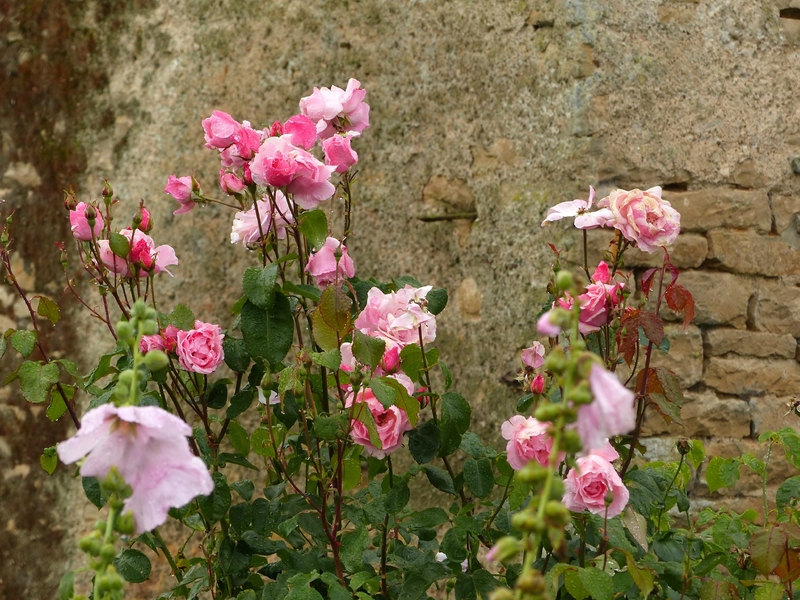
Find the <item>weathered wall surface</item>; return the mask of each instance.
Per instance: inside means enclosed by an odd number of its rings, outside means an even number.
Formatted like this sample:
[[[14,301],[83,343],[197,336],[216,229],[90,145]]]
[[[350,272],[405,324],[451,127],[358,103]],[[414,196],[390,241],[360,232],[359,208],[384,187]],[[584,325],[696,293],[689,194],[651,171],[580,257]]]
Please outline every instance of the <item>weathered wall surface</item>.
[[[684,431],[649,422],[650,444],[668,451],[674,435],[714,436],[708,447],[723,454],[753,448],[758,432],[783,423],[784,404],[800,379],[794,351],[800,332],[797,258],[800,181],[790,161],[800,153],[800,21],[780,17],[800,14],[787,0],[650,1],[540,0],[515,2],[261,1],[99,1],[2,3],[0,25],[2,154],[0,164],[3,210],[18,209],[21,268],[28,273],[30,291],[61,292],[50,241],[67,237],[60,190],[73,183],[82,199],[99,196],[102,178],[108,177],[133,214],[138,199],[145,198],[156,219],[155,240],[174,244],[181,262],[176,279],[162,284],[164,304],[188,297],[199,318],[227,323],[220,299],[235,297],[240,269],[252,258],[228,242],[230,214],[214,207],[174,220],[172,202],[162,191],[168,175],[192,172],[208,191],[215,189],[216,157],[203,148],[200,121],[216,107],[260,126],[290,116],[314,85],[344,85],[352,75],[367,88],[373,124],[358,145],[361,167],[350,250],[361,276],[411,274],[451,290],[451,304],[440,320],[438,343],[484,434],[496,436],[497,424],[512,413],[515,395],[500,379],[518,368],[517,351],[531,343],[551,257],[546,241],[568,248],[577,241],[567,227],[538,228],[547,206],[586,194],[590,182],[601,191],[663,184],[683,217],[684,231],[673,253],[698,301],[698,317],[689,329],[672,328],[675,367],[691,390]],[[5,506],[0,597],[50,597],[74,545],[74,531],[63,537],[54,519],[72,506],[66,469],[54,481],[39,473],[40,448],[66,436],[66,425],[46,426],[13,390],[3,389],[0,417],[0,492]],[[86,341],[85,326],[67,314],[65,334],[47,341],[57,352]],[[1,326],[25,326],[19,305],[3,295]],[[419,216],[477,212],[477,218],[422,222]],[[47,564],[29,559],[39,546],[53,559]],[[28,511],[43,496],[48,507],[29,515]]]

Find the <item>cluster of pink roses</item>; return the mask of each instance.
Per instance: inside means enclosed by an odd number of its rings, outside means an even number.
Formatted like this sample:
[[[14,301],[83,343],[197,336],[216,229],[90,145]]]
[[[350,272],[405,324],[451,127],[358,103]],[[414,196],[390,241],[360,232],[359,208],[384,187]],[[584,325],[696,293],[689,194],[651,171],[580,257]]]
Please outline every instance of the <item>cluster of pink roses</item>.
[[[222,345],[224,335],[220,326],[216,324],[206,323],[196,320],[193,329],[188,331],[180,330],[170,324],[159,334],[141,337],[139,349],[143,354],[155,349],[170,353],[176,354],[182,368],[189,372],[207,374],[214,372],[224,359],[224,351]]]
[[[568,217],[575,217],[574,226],[580,229],[590,229],[598,227],[612,227],[618,230],[626,240],[634,244],[641,250],[652,253],[673,243],[680,232],[680,215],[667,201],[662,199],[662,188],[657,186],[644,191],[637,189],[629,191],[618,189],[613,191],[597,203],[598,210],[591,212],[595,191],[591,186],[588,200],[579,199],[561,203],[549,209],[542,225]]]

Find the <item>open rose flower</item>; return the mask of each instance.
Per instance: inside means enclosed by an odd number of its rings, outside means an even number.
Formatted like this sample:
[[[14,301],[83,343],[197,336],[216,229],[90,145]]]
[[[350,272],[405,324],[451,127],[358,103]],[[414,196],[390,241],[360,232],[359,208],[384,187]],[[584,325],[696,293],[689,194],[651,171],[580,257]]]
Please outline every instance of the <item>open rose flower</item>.
[[[619,230],[626,239],[635,243],[640,250],[652,253],[673,243],[680,232],[680,215],[669,203],[661,198],[662,190],[659,186],[643,191],[636,189],[629,191],[619,189],[612,191],[609,195],[598,202],[598,206],[606,208],[611,211],[613,217],[606,224]]]
[[[177,177],[173,175],[170,175],[164,191],[169,194],[182,205],[172,213],[178,215],[188,213],[196,205],[192,198],[195,185],[194,180],[192,176]]]
[[[417,288],[407,285],[402,289],[386,294],[376,287],[369,289],[367,304],[354,322],[355,327],[367,335],[385,340],[387,352],[396,346],[402,348],[409,344],[419,344],[419,331],[421,327],[423,343],[435,341],[436,331],[435,315],[426,310],[427,303],[426,297],[432,286]]]
[[[618,304],[622,298],[623,283],[612,283],[608,265],[602,260],[594,272],[591,282],[587,287],[585,293],[578,296],[580,307],[579,327],[580,333],[585,334],[595,332],[611,321],[612,313],[612,308]]]
[[[336,172],[343,173],[358,162],[358,156],[351,146],[351,139],[358,135],[353,132],[349,132],[344,135],[335,135],[324,140],[322,145],[325,156],[325,164],[334,167]]]
[[[337,124],[340,131],[354,131],[360,133],[369,126],[369,113],[370,107],[364,101],[366,90],[362,89],[359,81],[351,78],[345,90],[334,86],[330,88],[314,88],[312,95],[300,99],[300,109],[302,114],[310,118],[315,124],[319,140],[326,139],[332,136],[337,130]]]
[[[355,404],[363,403],[372,414],[381,444],[380,448],[375,447],[370,440],[368,428],[360,421],[353,419],[351,434],[354,441],[363,447],[368,455],[381,459],[400,448],[403,440],[403,433],[412,428],[405,412],[396,406],[385,407],[375,396],[370,388],[360,389],[354,401],[352,390],[345,400],[345,406],[349,408]],[[413,394],[414,390],[413,384],[409,378],[402,374],[392,376],[404,386],[409,394]]]
[[[125,500],[123,512],[132,511],[137,533],[149,531],[165,522],[170,508],[183,506],[199,495],[209,495],[213,490],[213,481],[201,458],[192,455],[186,436],[192,436],[192,429],[184,421],[157,407],[117,407],[112,404],[104,404],[86,413],[80,429],[72,438],[59,444],[57,448],[58,455],[64,463],[71,464],[87,456],[80,469],[82,476],[104,479],[114,466],[132,489],[132,495]]]
[[[206,323],[196,320],[193,329],[189,331],[177,331],[177,353],[181,366],[187,371],[196,373],[207,374],[214,372],[224,359],[224,354],[222,343],[224,336],[219,325]]]
[[[348,255],[346,247],[335,238],[329,236],[322,247],[317,252],[310,254],[305,270],[315,278],[317,286],[323,289],[330,285],[348,278],[352,278],[356,273],[352,259]],[[338,261],[335,255],[338,249],[341,253]]]
[[[548,464],[553,444],[553,440],[547,433],[550,423],[539,421],[532,417],[526,418],[520,415],[515,415],[501,425],[501,432],[504,439],[509,440],[506,448],[508,464],[515,470],[522,470],[530,460],[535,460],[544,467]],[[563,460],[563,453],[559,460]]]
[[[124,277],[130,277],[131,273],[128,264],[129,260],[138,271],[138,277],[147,277],[150,272],[156,274],[163,271],[173,276],[167,267],[178,264],[178,260],[172,247],[166,244],[156,247],[154,241],[150,236],[138,229],[125,228],[119,232],[129,240],[129,255],[124,259],[114,254],[111,250],[109,240],[98,240],[99,256],[104,266],[110,271]]]
[[[286,227],[294,223],[293,216],[287,198],[279,191],[275,191],[274,211],[269,197],[265,195],[262,200],[257,201],[258,217],[254,206],[248,210],[237,212],[234,218],[230,239],[232,244],[241,242],[246,246],[260,242],[261,235],[268,236],[273,230],[278,239],[284,239],[286,235]],[[261,227],[259,227],[259,218],[260,217]]]
[[[291,136],[291,143],[296,146],[309,150],[316,144],[317,138],[316,128],[314,122],[305,115],[300,114],[294,116],[289,119],[279,128],[275,128],[275,135],[279,135],[287,134]]]
[[[590,404],[579,405],[576,428],[583,445],[583,452],[589,452],[604,446],[608,438],[630,432],[636,426],[636,414],[634,404],[635,395],[632,391],[624,387],[615,374],[608,371],[598,364],[594,364],[589,375],[589,384],[593,399]]]
[[[579,229],[590,229],[606,225],[608,221],[613,218],[613,214],[609,209],[605,208],[590,213],[595,194],[594,188],[590,185],[590,192],[588,200],[578,199],[561,203],[549,209],[546,216],[541,225],[544,226],[551,222],[567,218],[574,217],[574,226]]]
[[[94,226],[90,226],[86,215],[86,211],[89,206],[87,203],[79,202],[75,209],[70,211],[69,215],[71,230],[73,235],[77,240],[84,241],[89,241],[99,236],[103,229],[104,225],[104,221],[99,211],[93,207],[90,208],[95,214]]]
[[[606,440],[602,447],[585,456],[577,458],[575,467],[569,472],[565,481],[565,494],[562,501],[568,509],[575,512],[581,512],[585,510],[598,515],[605,515],[609,518],[619,515],[628,503],[629,493],[610,461],[617,459],[619,455]],[[606,507],[606,497],[610,494],[612,498],[610,504]]]
[[[521,358],[524,365],[532,369],[538,369],[544,364],[545,356],[545,346],[539,342],[533,342],[532,346],[523,350],[521,353]]]

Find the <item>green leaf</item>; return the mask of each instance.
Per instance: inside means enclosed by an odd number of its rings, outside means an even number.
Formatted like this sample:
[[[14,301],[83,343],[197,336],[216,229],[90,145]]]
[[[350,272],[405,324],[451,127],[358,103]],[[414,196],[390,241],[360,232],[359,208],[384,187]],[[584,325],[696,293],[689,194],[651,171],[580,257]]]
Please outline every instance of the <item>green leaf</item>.
[[[254,431],[251,437],[251,448],[256,454],[260,456],[275,457],[275,453],[273,448],[269,429],[267,425],[263,425]]]
[[[245,340],[226,336],[223,341],[224,360],[227,366],[233,371],[237,373],[244,373],[249,367],[251,360],[246,348]]]
[[[791,426],[778,431],[777,434],[785,450],[785,455],[788,461],[792,463],[796,468],[800,468],[800,437],[796,431]]]
[[[437,489],[448,494],[457,495],[452,477],[443,469],[430,465],[424,465],[424,470],[429,482]]]
[[[386,512],[392,515],[396,514],[406,506],[410,498],[410,492],[407,484],[403,478],[396,478],[393,485],[386,494],[385,501]]]
[[[333,371],[337,371],[341,365],[342,361],[341,352],[337,349],[333,349],[321,353],[315,352],[310,353],[311,358],[313,363],[326,367]]]
[[[112,231],[109,236],[109,246],[113,254],[123,259],[127,259],[130,249],[130,244],[128,239],[123,235]]]
[[[234,315],[240,315],[243,307],[245,303],[248,299],[246,295],[242,295],[237,301],[230,309],[230,313]]]
[[[440,426],[441,432],[441,447],[439,455],[444,457],[453,453],[460,445],[461,437],[469,428],[471,413],[471,408],[465,399],[458,394],[450,392],[443,395],[440,400],[441,414]]]
[[[371,337],[355,329],[353,336],[352,352],[355,358],[361,363],[368,366],[373,370],[379,365],[384,355],[386,345],[385,340]]]
[[[221,380],[214,383],[212,387],[206,392],[206,403],[209,408],[220,409],[226,405],[227,401],[227,384],[231,382],[227,380]]]
[[[211,494],[207,496],[198,496],[197,501],[201,512],[206,520],[212,524],[222,519],[227,513],[231,505],[231,493],[225,477],[222,473],[217,472],[212,475],[214,482],[214,488]]]
[[[69,571],[63,575],[60,581],[59,588],[59,600],[71,600],[74,596],[74,571]]]
[[[228,440],[236,451],[237,452],[246,457],[250,451],[250,442],[248,432],[236,421],[233,420],[229,422],[227,432]]]
[[[47,396],[51,386],[58,382],[59,376],[59,370],[57,364],[51,363],[44,365],[39,361],[26,361],[18,369],[18,375],[23,395],[27,401],[34,403],[41,403],[47,401]]]
[[[650,393],[647,397],[652,403],[659,414],[667,424],[674,422],[679,425],[683,425],[681,417],[681,407],[669,402],[664,395],[657,393]]]
[[[762,529],[757,530],[750,539],[749,547],[752,563],[761,574],[768,577],[773,571],[784,559],[787,543],[789,538],[780,525],[768,524]]]
[[[800,500],[800,476],[791,476],[784,481],[779,487],[776,493],[776,503],[779,514],[784,512],[784,508],[796,505]]]
[[[318,439],[326,441],[333,441],[343,436],[342,424],[337,416],[332,416],[321,414],[314,419],[313,430],[314,434]]]
[[[493,575],[483,568],[477,569],[471,574],[475,589],[483,600],[489,600],[491,593],[500,585]]]
[[[614,585],[611,576],[603,571],[595,567],[589,567],[584,569],[580,569],[578,572],[580,580],[584,587],[589,593],[594,600],[611,600],[614,594]]]
[[[417,463],[421,464],[429,462],[434,459],[437,455],[441,446],[441,435],[439,427],[432,420],[422,424],[408,432],[409,442],[409,449],[413,458]]]
[[[286,355],[291,347],[294,334],[294,322],[290,305],[288,300],[281,292],[276,292],[272,310],[266,311],[248,301],[243,308],[241,318],[241,328],[248,353],[253,357],[260,357],[267,360],[273,371]]]
[[[297,285],[290,281],[286,281],[283,285],[283,291],[284,293],[298,296],[306,298],[318,303],[322,292],[317,288],[313,286],[305,284]]]
[[[318,345],[324,350],[338,349],[340,343],[350,332],[352,320],[350,310],[353,302],[341,288],[330,286],[323,291],[318,305],[312,316],[313,332],[314,338]]]
[[[468,558],[467,546],[467,531],[459,527],[453,527],[445,532],[440,548],[442,552],[446,554],[451,563],[459,563]]]
[[[236,574],[245,570],[249,567],[250,561],[252,555],[247,544],[241,541],[234,543],[229,537],[222,542],[219,551],[219,562],[222,572],[228,574]]]
[[[345,491],[349,491],[355,488],[360,484],[362,475],[361,461],[357,459],[343,459],[343,488]]]
[[[443,374],[445,379],[444,387],[446,392],[452,387],[453,381],[453,376],[451,371],[447,365],[442,361],[439,362],[439,367]]]
[[[738,600],[739,596],[735,586],[729,582],[716,579],[707,579],[701,586],[699,590],[699,596],[700,600]]]
[[[141,583],[149,578],[151,570],[151,564],[149,559],[141,551],[131,548],[124,550],[114,559],[113,564],[116,569],[125,580],[132,583]]]
[[[494,486],[494,475],[491,462],[488,458],[484,458],[477,460],[473,458],[468,458],[464,465],[464,481],[468,488],[479,498],[486,498],[491,492]]]
[[[448,294],[446,289],[442,288],[434,288],[429,291],[426,296],[426,299],[428,303],[427,308],[430,313],[437,315],[443,311],[447,304],[448,300]]]
[[[717,456],[711,458],[706,470],[706,481],[710,492],[714,492],[724,487],[731,487],[739,480],[739,474],[740,460],[737,458],[724,459]]]
[[[74,397],[75,389],[72,385],[62,385],[61,387],[66,395],[65,399],[57,388],[50,395],[51,400],[46,412],[46,416],[52,421],[57,421],[67,410],[67,406],[66,402],[70,401]]]
[[[403,520],[403,526],[410,530],[419,529],[435,528],[449,521],[447,513],[441,507],[432,507],[415,513]]]
[[[756,590],[755,595],[755,600],[783,600],[785,591],[784,585],[776,582],[769,581],[759,582],[760,584]]]
[[[217,459],[220,467],[225,467],[228,462],[234,464],[256,471],[260,469],[251,463],[246,457],[239,453],[234,453],[222,452],[218,454]]]
[[[19,330],[13,333],[10,337],[11,345],[26,359],[33,351],[37,337],[35,331]]]
[[[87,499],[99,509],[101,509],[105,504],[107,500],[101,489],[98,479],[94,477],[82,477],[82,486],[87,497]]]
[[[699,468],[705,458],[705,450],[703,442],[699,440],[690,440],[691,447],[686,459],[695,469]]]
[[[44,296],[38,295],[33,297],[40,299],[37,308],[37,314],[49,320],[54,325],[60,320],[60,311],[58,305],[52,300]]]
[[[589,597],[589,593],[584,586],[579,574],[579,569],[576,568],[565,571],[564,576],[564,580],[565,586],[570,595],[576,600],[583,600]]]
[[[517,402],[516,409],[518,413],[525,413],[529,409],[533,402],[535,398],[534,394],[528,393],[520,398]]]
[[[423,374],[420,372],[422,368],[422,352],[419,346],[415,344],[409,344],[402,349],[400,353],[401,368],[414,382],[422,383]]]
[[[7,340],[5,336],[6,335],[0,334],[0,359],[2,359],[6,351],[7,347]]]
[[[40,457],[40,466],[50,475],[52,475],[56,468],[58,463],[58,458],[55,445],[45,449]]]
[[[230,484],[230,489],[236,491],[239,496],[243,498],[246,502],[250,502],[255,489],[252,480],[242,480]]]
[[[365,528],[359,528],[358,530],[344,534],[341,539],[340,556],[343,565],[348,572],[356,572],[360,570],[363,562],[362,555],[369,545],[369,531]]]
[[[743,464],[760,476],[763,476],[766,468],[766,464],[761,460],[757,458],[753,455],[749,453],[744,453],[740,458],[742,464]]]
[[[278,264],[271,264],[265,267],[250,267],[246,269],[243,275],[243,288],[248,300],[256,306],[262,309],[267,310],[271,309],[275,298],[275,290],[278,273]]]
[[[186,306],[182,304],[178,304],[168,317],[168,322],[175,326],[177,328],[184,331],[188,331],[194,329],[195,318],[194,313]]]
[[[391,377],[372,378],[369,382],[369,385],[376,397],[386,409],[393,405],[403,410],[406,414],[412,427],[416,425],[419,409],[419,401],[411,397],[403,384]]]
[[[369,406],[364,402],[355,402],[352,407],[351,412],[352,418],[362,423],[367,429],[370,441],[373,446],[378,449],[382,448],[382,444],[372,412],[369,410]]]
[[[244,412],[251,406],[256,394],[253,389],[245,389],[236,394],[232,397],[229,405],[226,411],[226,418],[232,419]]]
[[[328,225],[326,216],[323,210],[316,209],[304,212],[300,215],[298,225],[300,231],[308,240],[315,250],[319,250],[324,244],[328,236]]]

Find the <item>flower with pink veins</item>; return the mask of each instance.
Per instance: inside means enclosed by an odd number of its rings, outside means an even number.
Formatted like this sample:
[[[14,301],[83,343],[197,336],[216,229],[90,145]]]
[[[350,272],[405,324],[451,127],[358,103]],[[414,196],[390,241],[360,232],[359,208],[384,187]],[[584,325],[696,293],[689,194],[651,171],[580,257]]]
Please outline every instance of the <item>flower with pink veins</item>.
[[[618,189],[613,191],[597,203],[612,215],[607,224],[619,230],[625,239],[636,244],[637,248],[649,253],[654,253],[660,248],[664,248],[675,242],[680,232],[680,215],[668,201],[662,199],[662,188],[657,186],[644,191],[637,189],[629,191]]]
[[[235,244],[241,242],[246,246],[257,243],[263,235],[268,237],[274,225],[274,232],[278,239],[286,239],[286,227],[295,223],[287,198],[279,191],[275,191],[275,197],[274,209],[268,196],[264,195],[262,200],[257,201],[258,218],[256,214],[256,207],[252,207],[246,211],[240,211],[235,214],[231,235],[231,243]],[[259,230],[259,216],[262,224]]]
[[[320,249],[309,256],[305,270],[313,276],[318,287],[323,289],[334,283],[341,282],[346,278],[352,278],[355,274],[354,263],[347,252],[347,248],[335,238],[329,236]],[[337,250],[341,252],[337,261],[336,254]]]
[[[132,490],[132,495],[125,500],[123,512],[132,511],[137,533],[149,531],[165,522],[170,508],[183,506],[199,495],[209,495],[214,489],[213,481],[203,461],[192,454],[187,439],[192,433],[191,426],[161,408],[150,406],[143,407],[127,406],[118,408],[112,404],[104,404],[86,413],[79,431],[71,438],[59,444],[57,450],[60,459],[68,465],[86,457],[80,468],[82,477],[96,477],[103,480],[114,466]]]
[[[574,226],[580,229],[590,229],[604,226],[608,221],[613,220],[614,216],[612,212],[606,208],[593,212],[589,212],[592,206],[595,194],[594,188],[590,185],[590,194],[588,200],[578,199],[561,203],[549,209],[545,218],[542,223],[543,226],[555,221],[570,217],[575,217]]]
[[[308,116],[316,125],[317,134],[319,139],[326,139],[332,136],[337,130],[337,126],[340,131],[353,131],[360,133],[369,126],[369,113],[370,107],[364,101],[366,93],[358,80],[351,78],[345,90],[334,86],[330,88],[315,88],[310,96],[305,97],[300,100],[300,106],[301,114]]]
[[[594,364],[589,375],[589,385],[593,399],[591,403],[580,405],[578,409],[577,420],[575,427],[583,445],[584,454],[603,447],[608,438],[630,432],[636,425],[635,394],[624,386],[616,376],[598,364]]]

